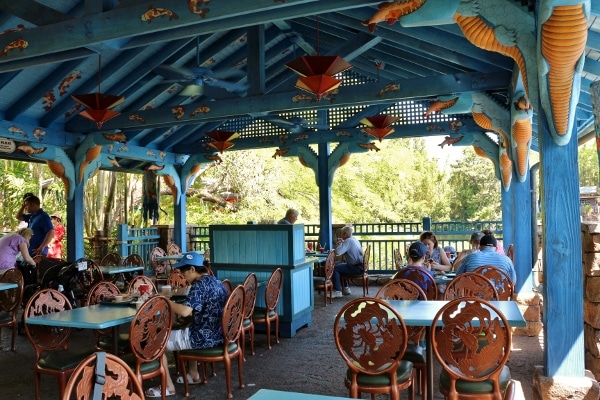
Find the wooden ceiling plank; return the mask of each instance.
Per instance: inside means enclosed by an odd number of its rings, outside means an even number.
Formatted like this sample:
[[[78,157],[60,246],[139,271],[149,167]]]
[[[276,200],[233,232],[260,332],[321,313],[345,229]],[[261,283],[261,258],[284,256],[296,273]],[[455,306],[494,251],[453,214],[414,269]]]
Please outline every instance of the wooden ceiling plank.
[[[402,80],[396,82],[401,88],[397,91],[386,91],[380,92],[386,85],[392,83],[385,81],[346,88],[335,96],[335,100],[331,103],[326,101],[306,103],[301,101],[292,101],[299,91],[286,92],[238,99],[224,100],[217,102],[201,102],[186,106],[188,110],[201,106],[210,108],[208,112],[201,112],[191,118],[189,111],[177,121],[174,117],[170,107],[159,107],[149,111],[141,111],[137,114],[146,122],[130,121],[128,115],[120,115],[104,124],[103,129],[107,130],[114,129],[127,129],[151,128],[181,124],[192,124],[200,121],[229,119],[236,116],[266,112],[291,112],[302,109],[313,109],[328,108],[332,106],[341,107],[369,104],[386,104],[392,101],[400,101],[408,99],[425,98],[448,93],[483,92],[507,88],[511,72],[500,71],[492,74],[466,73],[453,75]],[[67,131],[80,133],[98,130],[94,123],[86,121],[69,121],[66,126]]]

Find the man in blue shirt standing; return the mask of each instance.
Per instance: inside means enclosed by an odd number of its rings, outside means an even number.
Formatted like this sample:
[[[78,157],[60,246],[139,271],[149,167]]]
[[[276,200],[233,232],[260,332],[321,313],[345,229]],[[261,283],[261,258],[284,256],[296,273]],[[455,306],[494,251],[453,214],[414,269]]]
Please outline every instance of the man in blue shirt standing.
[[[35,232],[30,240],[29,252],[30,256],[43,255],[47,255],[48,251],[48,246],[51,242],[54,236],[54,226],[49,215],[41,208],[40,199],[34,195],[25,197],[22,205],[16,215],[17,220],[24,221],[28,224],[28,228],[32,229]]]
[[[505,271],[509,276],[514,286],[516,283],[516,274],[513,263],[508,256],[496,252],[497,242],[496,238],[491,235],[485,235],[480,239],[479,246],[479,251],[470,254],[464,258],[464,260],[460,266],[456,271],[457,275],[466,272],[471,272],[480,266],[489,265],[497,267]]]

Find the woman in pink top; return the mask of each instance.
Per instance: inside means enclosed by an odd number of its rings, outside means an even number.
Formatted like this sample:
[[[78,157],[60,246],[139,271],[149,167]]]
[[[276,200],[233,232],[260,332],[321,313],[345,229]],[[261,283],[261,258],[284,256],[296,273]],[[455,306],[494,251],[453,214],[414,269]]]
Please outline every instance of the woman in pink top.
[[[52,223],[54,227],[54,236],[52,240],[48,246],[48,257],[62,259],[62,242],[65,232],[65,226],[61,222],[61,217],[59,213],[55,213],[50,216]]]
[[[30,238],[33,236],[33,230],[27,228],[23,228],[14,233],[10,234],[0,238],[0,275],[4,274],[7,270],[16,267],[16,257],[20,252],[27,264],[34,266],[37,264],[29,254],[28,250]]]

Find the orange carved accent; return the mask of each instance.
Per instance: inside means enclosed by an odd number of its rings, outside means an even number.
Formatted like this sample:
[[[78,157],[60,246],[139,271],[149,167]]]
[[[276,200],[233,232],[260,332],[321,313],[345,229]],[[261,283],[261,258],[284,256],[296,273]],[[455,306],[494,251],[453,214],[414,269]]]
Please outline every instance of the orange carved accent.
[[[508,156],[507,152],[504,150],[500,156],[500,165],[502,176],[503,185],[506,189],[510,186],[512,175],[512,162]]]
[[[64,166],[60,163],[56,161],[47,160],[47,164],[51,172],[59,178],[60,178],[64,185],[65,189],[65,192],[68,196],[70,186],[69,181],[65,175],[65,170]]]
[[[515,46],[506,46],[499,43],[495,36],[492,28],[488,26],[484,20],[477,16],[471,17],[466,17],[455,13],[454,19],[466,38],[476,46],[489,51],[493,51],[502,54],[511,58],[517,63],[523,79],[524,86],[526,91],[528,91],[527,76],[524,57],[519,49]]]
[[[530,146],[530,141],[532,137],[532,127],[530,119],[523,119],[521,120],[517,120],[513,126],[513,130],[512,135],[517,145],[516,148],[516,154],[517,170],[520,176],[524,176],[527,171],[527,158]]]
[[[507,136],[502,130],[497,128],[493,126],[492,122],[484,113],[480,113],[472,112],[473,117],[475,122],[481,127],[495,132],[502,136],[503,140],[500,147],[506,147],[508,142]]]
[[[587,38],[587,24],[583,9],[583,4],[555,7],[552,16],[542,25],[541,34],[541,52],[550,65],[547,79],[555,128],[558,135],[563,135],[567,134],[573,82],[575,71],[575,66],[584,51]]]
[[[431,114],[435,113],[439,113],[441,110],[446,109],[453,106],[457,102],[458,98],[457,96],[456,98],[446,101],[437,100],[430,102],[430,104],[423,116],[424,118],[428,119]]]

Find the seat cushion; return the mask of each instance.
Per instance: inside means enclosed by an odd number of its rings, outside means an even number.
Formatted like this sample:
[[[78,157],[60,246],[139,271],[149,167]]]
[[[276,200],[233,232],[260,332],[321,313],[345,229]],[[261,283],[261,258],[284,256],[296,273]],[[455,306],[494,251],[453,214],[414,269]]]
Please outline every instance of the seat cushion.
[[[403,359],[411,362],[414,364],[426,364],[425,350],[421,347],[417,345],[413,344],[408,344]]]
[[[212,357],[222,355],[224,354],[224,345],[219,345],[221,346],[217,346],[205,349],[195,349],[183,350],[178,353],[181,355],[187,356],[208,357]],[[230,354],[234,352],[238,349],[237,343],[231,343],[228,347],[228,351]]]
[[[7,324],[13,321],[12,314],[11,314],[4,312],[0,312],[0,324]]]
[[[130,350],[129,337],[129,333],[120,333],[118,337],[117,343],[117,347],[120,352],[129,352]],[[103,336],[99,339],[97,344],[98,348],[112,352],[114,348],[114,343],[112,334],[109,336]]]
[[[82,349],[75,349],[61,350],[49,352],[42,356],[38,361],[38,365],[40,368],[60,371],[64,371],[76,368],[79,363],[85,358],[93,353],[95,349],[89,348]]]
[[[357,377],[357,382],[359,386],[390,386],[390,378],[388,374],[375,375],[371,375],[359,373]],[[397,371],[397,383],[402,383],[410,379],[412,375],[413,364],[411,362],[402,360],[399,364]],[[352,380],[352,372],[348,367],[346,378],[350,381]]]
[[[252,316],[253,319],[264,319],[266,316],[266,309],[260,308],[256,308]],[[269,311],[268,316],[269,318],[273,318],[276,316],[276,312],[274,310],[270,310],[272,311]]]
[[[458,379],[456,383],[456,388],[459,393],[479,394],[490,393],[493,391],[493,383],[491,379],[475,382],[462,380]],[[507,387],[511,379],[511,375],[509,367],[505,365],[500,375],[500,387],[503,392]],[[443,369],[440,375],[440,387],[447,391],[450,386],[450,375]]]
[[[160,369],[160,357],[152,362],[142,363],[140,367],[140,371],[142,375],[150,373]],[[119,357],[126,362],[131,369],[135,372],[136,370],[136,359],[134,354],[130,353]]]

